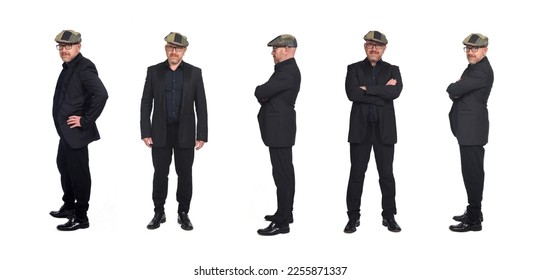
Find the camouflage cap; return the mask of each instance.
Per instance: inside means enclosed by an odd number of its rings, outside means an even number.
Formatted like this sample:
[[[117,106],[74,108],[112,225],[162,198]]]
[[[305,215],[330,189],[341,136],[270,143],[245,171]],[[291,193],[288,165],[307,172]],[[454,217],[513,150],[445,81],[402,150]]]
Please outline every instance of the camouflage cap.
[[[179,33],[175,32],[172,32],[168,34],[164,39],[167,43],[175,45],[182,47],[187,47],[189,44],[187,37]]]
[[[463,40],[463,44],[465,45],[477,47],[486,47],[488,44],[488,37],[478,33],[472,33]]]
[[[370,31],[364,36],[364,40],[367,41],[371,41],[380,43],[385,45],[389,42],[388,41],[385,35],[382,33],[378,31]]]
[[[55,41],[58,43],[77,44],[81,42],[81,34],[78,32],[71,30],[63,30],[55,37]]]
[[[296,38],[292,35],[288,34],[283,34],[278,36],[272,40],[267,44],[267,46],[274,47],[287,47],[296,48],[297,46],[297,42]]]

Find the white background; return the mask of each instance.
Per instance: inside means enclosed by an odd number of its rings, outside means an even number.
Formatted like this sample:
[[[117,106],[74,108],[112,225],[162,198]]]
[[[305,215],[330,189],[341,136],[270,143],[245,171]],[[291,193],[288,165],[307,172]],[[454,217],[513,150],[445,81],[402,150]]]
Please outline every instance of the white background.
[[[540,224],[538,220],[539,172],[538,119],[539,79],[534,67],[539,64],[539,15],[528,1],[240,1],[30,1],[0,3],[2,100],[0,114],[1,137],[0,214],[0,279],[287,279],[539,279]],[[163,37],[173,30],[187,35],[190,44],[184,60],[203,69],[209,116],[209,142],[196,155],[194,167],[194,194],[190,214],[195,230],[186,233],[176,222],[175,174],[171,172],[166,223],[153,232],[145,229],[153,214],[151,187],[153,171],[150,152],[139,138],[139,107],[147,67],[165,60]],[[343,88],[347,64],[364,59],[362,36],[371,29],[385,33],[390,41],[383,59],[400,67],[405,88],[395,103],[398,127],[395,163],[398,214],[396,218],[404,231],[393,234],[381,225],[381,199],[375,162],[370,162],[363,195],[361,225],[355,234],[342,233],[347,220],[345,198],[349,169],[349,147],[347,140],[350,105]],[[82,32],[82,53],[94,62],[110,96],[98,123],[102,139],[89,146],[93,184],[89,213],[91,228],[74,232],[58,232],[55,227],[66,220],[50,218],[48,212],[60,208],[62,193],[55,161],[58,139],[51,116],[52,100],[61,64],[53,38],[64,28]],[[292,233],[273,237],[259,237],[255,231],[268,225],[262,217],[275,211],[276,200],[268,150],[261,141],[256,116],[260,106],[253,95],[256,86],[267,81],[274,69],[267,42],[282,33],[292,33],[298,40],[297,59],[303,78],[297,102],[298,130],[294,156],[297,185]],[[461,175],[458,145],[450,131],[447,114],[452,104],[445,91],[448,84],[457,80],[467,64],[461,41],[473,31],[490,37],[488,56],[495,72],[495,82],[489,102],[491,128],[485,161],[486,177],[483,210],[485,217],[482,232],[459,234],[448,231],[452,216],[463,212],[467,203]],[[194,276],[194,268],[244,268],[250,266],[257,268],[278,268],[282,276],[253,277]],[[286,276],[288,266],[348,266],[346,276]]]

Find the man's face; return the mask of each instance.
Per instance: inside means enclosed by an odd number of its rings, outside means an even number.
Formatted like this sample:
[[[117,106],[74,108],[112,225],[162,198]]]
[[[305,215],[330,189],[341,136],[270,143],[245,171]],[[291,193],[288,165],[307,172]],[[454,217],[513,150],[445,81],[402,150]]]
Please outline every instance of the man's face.
[[[72,44],[60,43],[57,46],[58,51],[61,58],[63,62],[70,62],[76,56],[80,53],[81,44],[80,43],[76,44]]]
[[[272,54],[274,61],[275,65],[276,64],[285,60],[286,54],[286,47],[273,47],[272,50],[271,54]]]
[[[468,62],[471,64],[475,64],[477,63],[485,57],[487,52],[487,47],[478,47],[466,46],[465,45],[464,50],[466,53]]]
[[[167,44],[165,47],[165,50],[169,64],[176,65],[180,64],[182,60],[186,50],[186,47],[182,47],[171,44]]]
[[[366,54],[368,58],[371,63],[375,63],[381,60],[383,54],[384,54],[386,47],[386,45],[379,43],[371,41],[366,41],[364,45],[364,47]]]

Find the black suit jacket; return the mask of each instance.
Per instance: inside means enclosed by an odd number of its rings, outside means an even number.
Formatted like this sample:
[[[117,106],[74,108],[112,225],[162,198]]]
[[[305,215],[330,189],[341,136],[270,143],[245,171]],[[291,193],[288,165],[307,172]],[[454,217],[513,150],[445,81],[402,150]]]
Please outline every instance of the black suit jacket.
[[[347,67],[347,72],[345,84],[345,89],[349,100],[353,102],[350,117],[350,125],[348,138],[348,142],[353,143],[360,143],[365,139],[368,123],[369,106],[373,105],[377,106],[381,141],[386,144],[395,144],[397,140],[396,121],[393,100],[399,97],[403,87],[399,66],[395,66],[381,60],[380,69],[376,77],[376,85],[369,85],[369,80],[372,76],[372,66],[367,58],[365,60],[352,64]],[[397,79],[397,84],[393,86],[387,86],[386,83],[391,79]],[[360,86],[366,86],[366,91],[360,88]]]
[[[103,110],[109,95],[99,77],[95,65],[88,59],[84,57],[79,53],[73,60],[68,63],[69,66],[63,80],[60,93],[58,114],[55,116],[53,110],[53,118],[59,136],[73,149],[78,149],[86,146],[93,141],[101,139],[95,122]],[[68,117],[74,115],[81,116],[80,123],[81,127],[71,128],[67,123]]]
[[[484,145],[488,143],[489,123],[487,103],[493,83],[494,78],[492,68],[487,57],[475,64],[469,64],[463,73],[459,81],[450,84],[447,89],[450,98],[453,102],[449,115],[451,129],[458,141],[460,145]]]
[[[179,144],[181,148],[194,148],[196,139],[207,142],[208,132],[206,99],[201,69],[183,61],[180,67],[183,67],[183,75],[182,96],[179,120],[179,129],[178,134]],[[166,143],[167,117],[165,90],[165,74],[169,66],[167,60],[161,63],[148,67],[147,74],[141,101],[141,118],[140,122],[141,132],[141,137],[146,138],[151,137],[153,141],[153,145],[157,147],[164,147]],[[197,114],[197,127],[196,124],[196,117],[194,111],[194,103]],[[152,122],[151,119],[151,111],[152,113]]]
[[[291,147],[295,144],[296,130],[296,113],[294,109],[297,96],[300,89],[301,75],[295,59],[293,58],[275,64],[275,71],[267,82],[256,87],[255,95],[261,106],[258,116],[258,120],[263,141],[266,146],[273,147]]]

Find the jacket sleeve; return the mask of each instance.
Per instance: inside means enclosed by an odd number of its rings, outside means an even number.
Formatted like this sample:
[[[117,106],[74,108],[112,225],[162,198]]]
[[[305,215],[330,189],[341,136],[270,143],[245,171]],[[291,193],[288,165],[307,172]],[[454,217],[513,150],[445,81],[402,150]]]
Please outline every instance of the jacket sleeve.
[[[151,137],[151,115],[153,104],[152,80],[151,75],[151,70],[150,66],[147,70],[147,74],[144,86],[143,93],[141,100],[141,110],[140,108],[141,114],[140,120],[141,134],[141,139]]]
[[[106,89],[99,77],[97,70],[94,64],[90,62],[81,69],[81,82],[84,88],[87,92],[90,99],[89,105],[85,108],[85,112],[81,118],[80,124],[83,129],[94,123],[103,111],[105,105],[108,98],[108,94]]]
[[[366,94],[373,96],[376,96],[385,100],[393,100],[399,97],[403,87],[400,71],[398,66],[391,65],[391,79],[395,79],[398,83],[395,85],[380,85],[366,86]]]
[[[208,140],[208,128],[207,109],[207,105],[205,92],[203,80],[201,70],[199,70],[199,76],[196,87],[195,99],[194,101],[196,110],[197,118],[197,131],[196,140],[207,142]]]
[[[283,71],[279,71],[274,73],[269,80],[265,83],[256,87],[255,94],[256,97],[260,103],[265,101],[271,98],[276,95],[294,87],[294,79],[292,74]]]
[[[462,75],[461,79],[454,83],[452,83],[448,86],[447,91],[451,100],[454,100],[462,97],[467,94],[475,91],[481,88],[485,87],[488,80],[487,73],[479,69],[471,69],[466,75]]]
[[[364,90],[359,87],[365,85],[360,81],[359,81],[357,72],[355,69],[355,65],[349,65],[348,67],[345,84],[345,89],[349,100],[353,102],[358,102],[366,104],[383,105],[385,101],[378,97],[367,95],[365,90]]]

